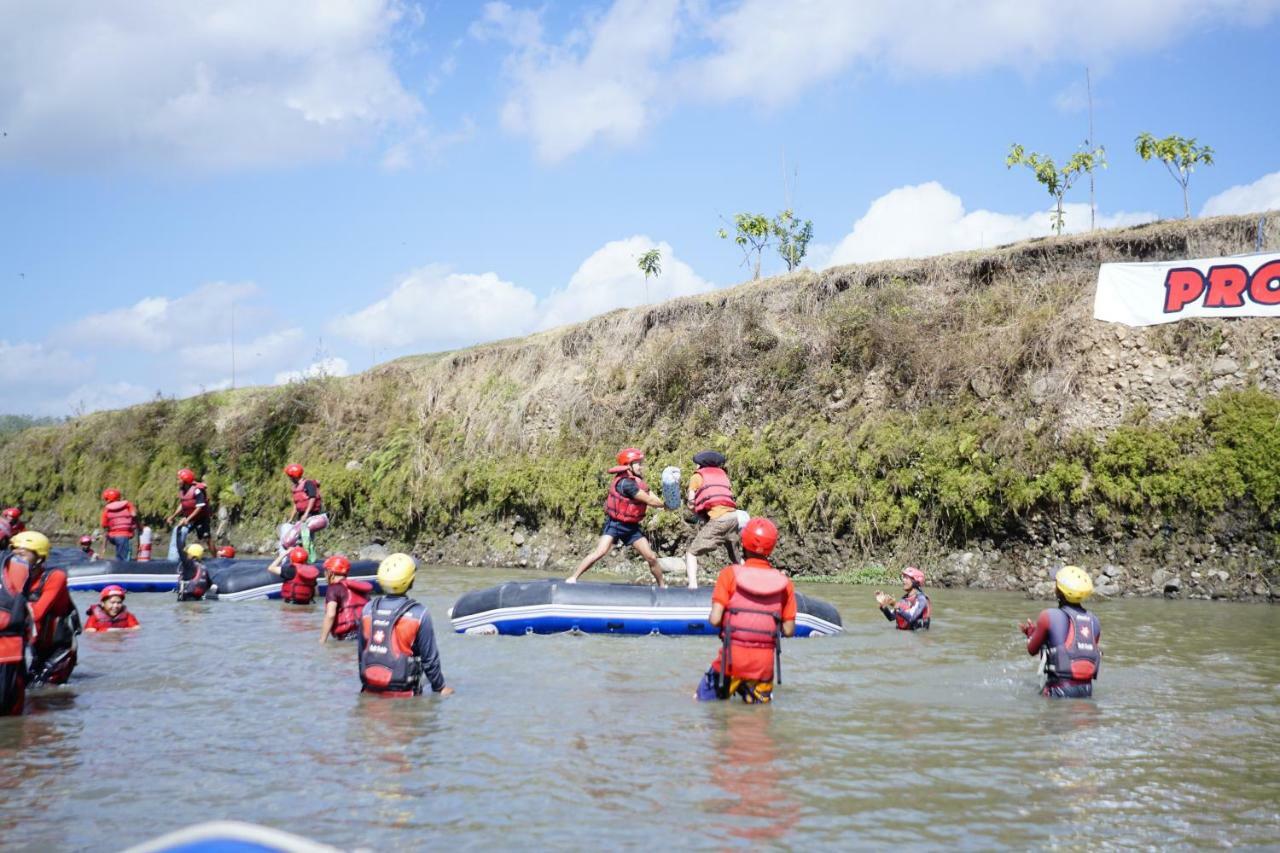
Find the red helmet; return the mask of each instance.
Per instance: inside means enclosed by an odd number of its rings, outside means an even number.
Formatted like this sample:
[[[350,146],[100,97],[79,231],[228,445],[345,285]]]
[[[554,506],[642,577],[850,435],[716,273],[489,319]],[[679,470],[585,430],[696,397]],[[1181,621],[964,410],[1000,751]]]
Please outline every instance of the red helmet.
[[[182,468],[177,473],[178,480],[185,485],[189,485],[195,482],[196,478],[194,471],[188,468]]]
[[[124,599],[126,596],[126,591],[122,586],[116,585],[110,585],[102,589],[100,596],[100,601],[104,601],[108,598],[115,596]]]
[[[925,582],[925,574],[918,568],[909,566],[902,571],[902,576],[910,579],[916,587],[922,587]]]
[[[289,477],[295,479],[301,478],[303,476],[304,470],[302,465],[295,463],[290,463],[284,469],[284,473]]]
[[[293,563],[306,563],[309,558],[309,553],[306,548],[300,547],[294,547],[289,552],[289,560]]]
[[[102,491],[102,500],[110,502],[120,500],[122,496],[120,491],[117,489],[109,488]]]
[[[22,512],[20,508],[12,507],[8,507],[3,510],[2,515],[11,520],[18,520],[21,516]]]
[[[90,535],[82,535],[79,539],[80,546],[91,545],[93,540]]]
[[[350,571],[351,565],[349,559],[342,555],[333,555],[326,559],[323,565],[325,570],[336,575],[348,575]]]
[[[633,463],[644,459],[644,453],[639,449],[632,447],[621,449],[616,457],[619,465],[629,465]]]
[[[217,548],[217,556],[221,558],[234,558],[236,555],[236,550],[233,546],[227,545]]]
[[[775,547],[778,536],[778,531],[775,524],[767,518],[757,517],[751,519],[741,533],[741,541],[744,551],[762,556],[768,556]]]

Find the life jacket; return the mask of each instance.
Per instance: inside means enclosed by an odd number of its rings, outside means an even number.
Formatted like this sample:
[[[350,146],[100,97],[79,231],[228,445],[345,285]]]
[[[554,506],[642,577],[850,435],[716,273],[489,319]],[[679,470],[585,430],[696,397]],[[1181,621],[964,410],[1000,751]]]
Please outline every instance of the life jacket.
[[[210,589],[211,583],[210,575],[203,564],[189,557],[183,556],[180,561],[179,580],[176,591],[178,600],[182,601],[203,599]]]
[[[604,509],[608,517],[621,523],[637,523],[643,519],[648,508],[645,503],[624,496],[616,489],[623,479],[634,479],[640,491],[648,491],[648,486],[645,481],[631,474],[628,466],[614,466],[607,471],[615,475],[609,487]]]
[[[309,483],[314,485],[316,490],[315,502],[311,510],[312,514],[319,514],[323,512],[323,501],[320,495],[318,481],[302,479],[293,487],[292,497],[296,511],[300,514],[306,511],[307,505],[311,499],[306,492],[306,485]]]
[[[411,599],[405,599],[394,608],[386,606],[386,598],[379,596],[368,605],[368,612],[362,616],[361,624],[364,646],[360,661],[360,676],[364,688],[374,692],[397,693],[420,695],[423,670],[421,660],[414,652],[416,642],[407,652],[399,649],[394,632],[399,621],[420,605]]]
[[[373,590],[372,584],[362,581],[338,580],[346,589],[347,593],[344,602],[339,608],[334,624],[331,630],[331,635],[338,639],[347,639],[355,633],[359,626],[361,613],[369,600],[369,595]]]
[[[317,588],[318,570],[314,565],[300,564],[295,566],[295,573],[293,577],[283,582],[281,588],[281,597],[286,603],[301,604],[309,604],[313,601]]]
[[[37,646],[43,651],[65,647],[71,644],[75,635],[81,632],[78,613],[70,596],[69,591],[64,585],[65,596],[52,602],[37,626]],[[46,584],[55,572],[65,574],[62,569],[52,568],[45,565],[36,579],[28,579],[25,592],[26,600],[34,605],[42,597]]]
[[[105,631],[113,629],[123,629],[135,627],[137,624],[136,620],[127,608],[123,608],[115,617],[110,616],[100,604],[93,604],[86,612],[89,621],[85,627],[97,631]]]
[[[911,622],[900,613],[902,602],[899,603],[899,609],[894,612],[897,629],[902,630],[926,630],[930,627],[931,619],[931,603],[927,596],[917,588],[914,595],[924,600],[924,610]]]
[[[208,513],[208,504],[207,485],[202,482],[196,482],[186,486],[180,486],[180,507],[183,514],[189,517],[197,506],[197,491],[205,492],[206,505],[202,511],[202,515]]]
[[[775,681],[781,684],[780,649],[780,635],[783,603],[788,581],[786,577],[767,564],[743,563],[733,565],[735,588],[726,609],[721,631],[722,651],[720,672],[725,690],[732,674],[732,647],[773,649],[775,653]]]
[[[125,536],[132,537],[136,531],[136,525],[134,508],[130,502],[123,500],[116,500],[105,505],[105,524],[108,536],[114,536],[118,537]]]
[[[1045,672],[1048,677],[1055,680],[1090,681],[1097,678],[1101,659],[1097,638],[1100,628],[1097,618],[1093,614],[1078,608],[1064,606],[1059,608],[1066,620],[1065,632],[1052,630],[1053,624],[1051,615],[1051,639],[1054,634],[1065,635],[1059,644],[1046,646]]]
[[[696,473],[702,478],[702,483],[694,495],[692,506],[693,511],[698,514],[705,514],[710,508],[723,506],[733,509],[737,508],[731,484],[726,472],[722,468],[714,467],[700,467]]]
[[[24,656],[30,629],[27,601],[20,588],[11,588],[5,570],[5,578],[0,584],[0,664],[20,663],[24,661]]]

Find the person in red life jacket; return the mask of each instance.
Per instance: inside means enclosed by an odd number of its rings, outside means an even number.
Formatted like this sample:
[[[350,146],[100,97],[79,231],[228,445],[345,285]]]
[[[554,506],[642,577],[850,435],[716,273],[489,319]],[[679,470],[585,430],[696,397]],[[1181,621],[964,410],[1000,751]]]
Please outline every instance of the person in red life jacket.
[[[881,591],[877,591],[875,595],[877,603],[887,620],[896,622],[896,627],[900,630],[927,630],[931,623],[931,604],[928,596],[921,591],[925,581],[925,574],[917,567],[906,567],[902,573],[904,596],[896,602],[892,597]]]
[[[327,588],[325,598],[325,611],[320,640],[323,645],[331,637],[337,640],[354,639],[358,629],[361,615],[374,588],[367,582],[349,580],[350,562],[344,555],[334,555],[325,560],[323,566],[326,571]]]
[[[65,570],[45,565],[51,549],[48,537],[34,531],[25,531],[12,538],[13,552],[5,568],[16,576],[25,571],[24,594],[30,606],[35,632],[27,683],[32,686],[46,683],[61,684],[67,681],[77,663],[77,636],[82,630],[78,612],[70,595]]]
[[[405,595],[412,587],[416,572],[416,563],[410,555],[399,553],[390,555],[380,563],[377,573],[378,584],[384,594],[369,601],[362,610],[357,638],[357,655],[362,691],[387,696],[417,696],[423,692],[423,679],[428,682],[433,692],[445,697],[455,692],[445,683],[430,616],[425,606]]]
[[[123,500],[119,489],[109,488],[101,493],[105,504],[101,514],[100,525],[105,530],[108,541],[115,547],[116,560],[127,561],[132,559],[133,540],[139,530],[137,510],[132,502]]]
[[[97,561],[99,557],[93,547],[93,537],[89,535],[82,535],[79,539],[80,549],[85,556],[90,561]]]
[[[211,525],[212,513],[207,493],[207,485],[199,481],[192,469],[184,468],[176,472],[179,485],[179,503],[177,509],[166,519],[166,523],[171,524],[177,521],[180,530],[178,544],[180,550],[184,549],[188,537],[193,534],[196,538],[204,540],[205,552],[215,553],[212,537]]]
[[[597,562],[608,554],[615,541],[632,546],[647,563],[659,587],[666,586],[658,558],[641,528],[641,523],[649,507],[665,508],[663,500],[652,493],[643,478],[644,453],[637,448],[625,448],[617,454],[618,465],[607,470],[613,475],[605,503],[606,520],[596,548],[586,556],[565,582],[573,584]]]
[[[1085,610],[1083,603],[1093,592],[1092,580],[1084,570],[1075,566],[1066,566],[1056,572],[1054,578],[1058,607],[1041,611],[1035,623],[1027,619],[1020,629],[1028,637],[1026,649],[1029,655],[1042,655],[1045,680],[1041,695],[1054,698],[1090,698],[1101,660],[1100,639],[1101,629],[1097,616]]]
[[[739,525],[736,511],[737,506],[732,485],[724,468],[726,461],[722,454],[709,450],[693,455],[693,461],[697,468],[689,482],[687,496],[688,504],[700,521],[700,525],[685,555],[686,568],[689,588],[697,588],[698,557],[713,552],[721,547],[725,547],[730,564],[738,562]]]
[[[308,562],[310,553],[303,547],[293,547],[288,552],[278,555],[267,568],[268,572],[282,577],[281,597],[286,603],[304,605],[313,603],[318,584],[319,570]]]
[[[21,508],[9,507],[0,512],[0,550],[8,549],[12,537],[26,530],[25,525],[20,521],[22,513]]]
[[[285,467],[284,472],[291,482],[291,498],[294,509],[287,523],[293,525],[281,542],[283,547],[290,548],[300,541],[304,525],[312,535],[328,526],[328,519],[319,490],[319,484],[316,480],[305,478],[303,466],[293,463]]]
[[[29,574],[29,567],[39,556],[31,549],[35,543],[29,543],[26,550],[17,550],[6,556],[0,568],[0,716],[22,715],[25,708],[25,691],[28,677],[26,656],[34,636],[35,622],[24,591]]]
[[[219,558],[230,559],[235,558],[237,552],[234,546],[226,545],[218,548],[216,553]]]
[[[793,582],[771,565],[768,559],[778,540],[777,527],[767,518],[752,518],[742,531],[741,542],[746,557],[743,562],[727,566],[719,573],[713,593],[709,622],[721,630],[721,650],[699,684],[695,696],[700,701],[724,699],[737,695],[750,705],[771,702],[775,677],[781,673],[775,664],[780,660],[780,637],[794,637],[797,606]]]
[[[126,591],[123,587],[116,585],[109,585],[102,590],[99,604],[92,605],[86,612],[87,618],[84,628],[86,633],[129,630],[140,628],[138,620],[125,606]]]
[[[202,560],[205,554],[205,548],[197,543],[192,543],[184,547],[180,557],[176,594],[179,601],[214,600],[218,598],[217,588],[213,583],[210,575]]]

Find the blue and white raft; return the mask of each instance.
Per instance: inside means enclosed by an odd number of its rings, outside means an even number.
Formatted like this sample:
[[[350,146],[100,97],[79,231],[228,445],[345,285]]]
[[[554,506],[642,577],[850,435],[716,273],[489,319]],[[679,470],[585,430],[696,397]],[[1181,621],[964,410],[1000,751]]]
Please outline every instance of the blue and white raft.
[[[119,585],[131,592],[174,592],[177,588],[179,561],[159,560],[144,562],[128,562],[99,560],[59,565],[67,571],[69,590],[100,590],[109,585]],[[280,577],[266,571],[269,559],[212,559],[204,561],[212,581],[218,588],[219,600],[246,600],[279,598],[282,584]],[[377,561],[356,561],[351,563],[350,580],[375,581]],[[318,581],[318,598],[322,600],[327,586],[323,572]]]
[[[457,633],[518,635],[572,632],[608,634],[717,636],[718,632],[707,620],[711,604],[712,586],[695,589],[584,582],[570,585],[559,579],[512,581],[462,595],[448,613]],[[797,592],[796,637],[827,636],[844,632],[841,617],[832,604]]]

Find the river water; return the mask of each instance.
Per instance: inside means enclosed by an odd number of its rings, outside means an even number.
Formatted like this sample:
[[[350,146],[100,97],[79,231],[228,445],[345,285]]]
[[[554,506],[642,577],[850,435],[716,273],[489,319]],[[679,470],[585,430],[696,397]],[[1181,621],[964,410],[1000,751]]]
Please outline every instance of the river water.
[[[708,638],[588,636],[470,637],[451,634],[445,612],[461,592],[511,577],[509,572],[431,567],[420,574],[418,593],[432,612],[453,697],[387,701],[359,695],[352,644],[317,645],[320,610],[286,609],[275,601],[176,604],[168,594],[134,594],[128,602],[144,625],[135,635],[82,636],[81,663],[70,686],[33,692],[28,717],[0,720],[0,816],[6,849],[117,849],[205,819],[239,819],[285,828],[340,847],[506,849],[797,847],[1111,848],[1138,845],[1268,846],[1280,841],[1280,608],[1258,605],[1130,599],[1098,604],[1106,656],[1094,701],[1044,701],[1015,622],[1042,606],[1012,594],[933,589],[935,628],[921,635],[897,632],[878,614],[868,588],[815,585],[801,588],[840,607],[848,631],[844,636],[790,641],[784,647],[784,682],[772,707],[692,702],[692,690],[716,650]]]

